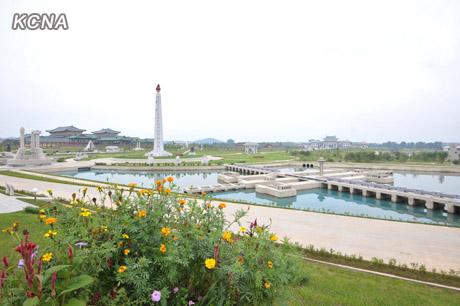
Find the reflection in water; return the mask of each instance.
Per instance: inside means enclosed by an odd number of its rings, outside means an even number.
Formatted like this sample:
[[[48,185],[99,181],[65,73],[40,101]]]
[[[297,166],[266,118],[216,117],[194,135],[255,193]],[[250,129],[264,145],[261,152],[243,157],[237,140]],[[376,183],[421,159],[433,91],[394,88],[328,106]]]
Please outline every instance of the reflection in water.
[[[286,206],[290,205],[294,208],[321,211],[326,211],[339,214],[348,214],[400,220],[406,220],[432,223],[437,222],[459,225],[459,215],[448,214],[442,210],[428,210],[421,206],[412,207],[402,203],[394,203],[384,200],[380,200],[370,197],[363,197],[359,195],[339,192],[335,190],[318,189],[303,191],[299,191],[297,197],[277,198],[267,195],[257,194],[252,190],[243,190],[213,193],[212,196],[232,200],[239,200],[257,204]],[[170,171],[166,172],[106,171],[67,172],[61,172],[57,174],[93,180],[115,182],[123,184],[135,183],[139,186],[150,187],[157,180],[172,176],[176,185],[182,191],[184,187],[197,186],[208,186],[218,184],[217,177],[221,171]],[[460,194],[460,176],[431,174],[394,173],[395,185],[428,190]],[[291,171],[293,168],[285,168],[284,171]]]

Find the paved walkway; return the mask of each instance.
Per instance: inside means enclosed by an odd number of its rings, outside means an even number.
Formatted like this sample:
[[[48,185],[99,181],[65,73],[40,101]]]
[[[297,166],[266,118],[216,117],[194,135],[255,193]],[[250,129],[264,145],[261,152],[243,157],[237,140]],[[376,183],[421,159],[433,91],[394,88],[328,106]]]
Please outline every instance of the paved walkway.
[[[16,199],[16,197],[11,196],[7,196],[3,194],[0,193],[0,214],[4,213],[8,213],[20,211],[24,209],[25,207],[30,206],[34,206],[32,205],[27,203]]]
[[[380,220],[317,213],[243,204],[227,203],[226,213],[229,220],[237,209],[250,207],[249,216],[243,220],[243,225],[247,227],[248,222],[257,218],[259,224],[269,224],[271,219],[273,224],[271,229],[281,239],[285,236],[289,237],[291,242],[297,242],[305,247],[311,244],[318,248],[324,248],[348,254],[354,254],[370,260],[373,256],[387,261],[392,258],[396,259],[398,263],[406,263],[409,267],[411,263],[423,264],[429,269],[435,268],[439,270],[460,269],[460,228],[454,228],[439,226]],[[11,184],[18,190],[31,190],[38,187],[38,193],[46,194],[46,190],[51,188],[55,196],[69,199],[73,191],[77,193],[82,187],[57,183],[51,183],[11,177],[0,175],[0,185]],[[89,187],[88,192],[89,196],[99,198],[99,194],[95,188]],[[238,226],[236,225],[231,229],[238,230]],[[0,203],[4,200],[2,196]]]

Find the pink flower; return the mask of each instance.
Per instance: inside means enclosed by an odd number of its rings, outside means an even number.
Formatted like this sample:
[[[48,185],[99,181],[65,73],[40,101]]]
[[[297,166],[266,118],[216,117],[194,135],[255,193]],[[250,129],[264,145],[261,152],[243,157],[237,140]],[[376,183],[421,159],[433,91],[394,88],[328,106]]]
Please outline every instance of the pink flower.
[[[9,263],[6,256],[4,256],[2,262],[4,266],[4,267],[8,268],[9,264]]]
[[[177,288],[176,286],[173,290],[174,293],[176,294],[179,290],[178,286]]]
[[[152,301],[156,302],[160,301],[161,297],[161,292],[156,290],[152,293],[151,297],[152,295]]]
[[[190,300],[188,305],[190,306],[196,304],[191,300]]]

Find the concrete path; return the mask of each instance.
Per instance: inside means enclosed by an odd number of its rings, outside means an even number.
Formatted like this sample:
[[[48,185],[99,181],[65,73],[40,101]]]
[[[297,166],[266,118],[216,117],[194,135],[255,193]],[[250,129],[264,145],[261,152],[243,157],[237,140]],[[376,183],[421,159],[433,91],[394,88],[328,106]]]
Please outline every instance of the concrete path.
[[[0,214],[7,213],[15,212],[23,210],[25,207],[30,206],[34,206],[32,205],[27,203],[16,199],[16,197],[11,196],[7,196],[3,194],[0,193]],[[1,214],[0,217],[1,219]]]
[[[242,225],[247,227],[249,222],[257,218],[259,224],[269,224],[272,219],[272,231],[276,233],[280,240],[285,236],[289,237],[291,242],[297,242],[306,247],[311,244],[318,248],[332,249],[343,253],[360,255],[369,260],[373,257],[384,259],[386,263],[391,258],[397,259],[397,263],[404,263],[409,266],[413,263],[423,264],[429,269],[435,268],[439,270],[449,271],[449,269],[460,270],[460,228],[454,228],[439,226],[360,218],[325,214],[243,204],[227,203],[225,210],[228,220],[238,209],[250,207],[249,216],[244,219]],[[57,183],[51,183],[17,178],[0,175],[0,185],[11,184],[18,190],[31,190],[38,187],[38,193],[46,194],[47,189],[52,188],[54,196],[70,199],[73,192],[77,193],[82,187]],[[90,187],[87,192],[90,198],[94,197],[99,199],[99,194],[94,187]],[[239,227],[235,225],[232,230],[237,231]]]

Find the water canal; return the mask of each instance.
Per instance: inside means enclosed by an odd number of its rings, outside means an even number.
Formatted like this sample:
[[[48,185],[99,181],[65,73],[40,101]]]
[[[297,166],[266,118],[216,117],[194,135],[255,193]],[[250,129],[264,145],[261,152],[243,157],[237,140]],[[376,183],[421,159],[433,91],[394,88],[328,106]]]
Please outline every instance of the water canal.
[[[414,221],[428,223],[446,223],[460,226],[459,215],[449,214],[442,210],[428,210],[421,206],[411,207],[402,203],[393,203],[389,201],[349,194],[327,189],[313,189],[311,190],[299,191],[297,197],[287,198],[278,198],[256,193],[252,190],[244,190],[221,192],[209,194],[216,198],[241,201],[255,204],[270,205],[314,211],[320,211],[341,214],[407,221]],[[214,185],[218,184],[217,177],[221,171],[214,171],[146,172],[110,170],[94,170],[79,172],[60,172],[56,174],[78,178],[94,180],[104,182],[116,182],[122,184],[135,183],[139,186],[150,187],[156,180],[171,176],[175,179],[175,183],[182,191],[184,187]],[[394,175],[395,186],[415,188],[448,193],[460,194],[460,176],[435,174],[430,173],[418,174],[397,171]],[[305,169],[282,168],[282,172],[300,171]]]

